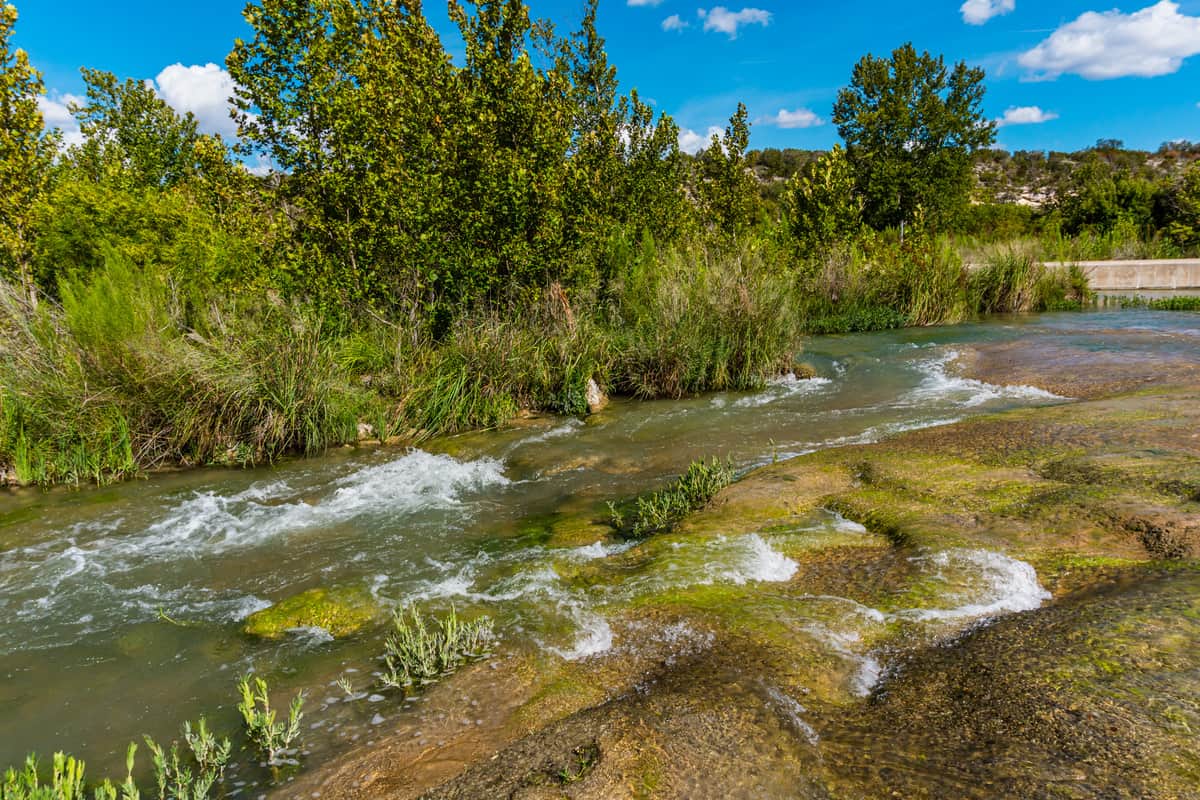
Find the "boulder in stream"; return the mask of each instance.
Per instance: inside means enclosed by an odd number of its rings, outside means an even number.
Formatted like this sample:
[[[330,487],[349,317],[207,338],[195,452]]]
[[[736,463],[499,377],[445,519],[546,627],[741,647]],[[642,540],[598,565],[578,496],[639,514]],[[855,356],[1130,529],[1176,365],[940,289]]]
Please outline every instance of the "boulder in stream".
[[[328,588],[313,588],[290,597],[249,616],[243,626],[243,633],[269,639],[282,639],[289,631],[320,628],[336,639],[352,635],[383,615],[379,601],[364,587],[355,586]]]

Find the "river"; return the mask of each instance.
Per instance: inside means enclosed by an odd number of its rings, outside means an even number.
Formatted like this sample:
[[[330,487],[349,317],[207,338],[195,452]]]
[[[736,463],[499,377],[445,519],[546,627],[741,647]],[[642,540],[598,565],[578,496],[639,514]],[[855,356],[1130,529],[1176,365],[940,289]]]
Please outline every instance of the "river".
[[[346,674],[362,685],[377,665],[378,635],[335,642],[320,629],[298,630],[279,642],[253,640],[239,631],[246,616],[302,589],[333,585],[365,585],[386,607],[410,604],[492,616],[503,648],[572,662],[637,645],[637,632],[610,624],[607,612],[653,594],[698,585],[787,582],[798,567],[780,543],[768,535],[683,542],[627,576],[592,584],[571,580],[572,568],[623,554],[632,545],[605,537],[601,525],[583,525],[581,540],[565,545],[551,534],[560,521],[604,519],[604,504],[663,484],[698,457],[730,457],[741,471],[814,450],[864,442],[986,413],[1069,401],[1038,388],[989,384],[955,375],[957,354],[982,343],[1040,340],[1122,351],[1137,359],[1200,345],[1200,320],[1195,316],[1129,310],[997,318],[960,326],[812,339],[797,360],[816,369],[814,379],[779,378],[761,392],[654,402],[617,401],[605,412],[586,419],[535,418],[502,430],[431,442],[420,449],[348,449],[253,470],[210,469],[161,474],[104,489],[0,492],[0,762],[15,765],[30,751],[67,750],[87,759],[91,775],[120,772],[126,743],[145,734],[168,740],[183,721],[205,714],[221,728],[233,731],[235,677],[251,670],[269,676],[278,690],[307,689],[306,760],[312,764],[374,741],[420,709],[377,694],[349,708],[331,679]],[[917,608],[868,608],[836,596],[812,601],[850,608],[851,627],[823,633],[829,647],[843,651],[848,693],[868,694],[886,668],[886,657],[858,646],[865,626],[887,626],[904,619],[951,626],[1039,607],[1050,598],[1031,566],[985,548],[923,554],[916,568],[939,587],[940,599]],[[868,535],[838,515],[824,512],[808,521],[811,530]],[[264,775],[246,772],[233,780],[254,785]]]

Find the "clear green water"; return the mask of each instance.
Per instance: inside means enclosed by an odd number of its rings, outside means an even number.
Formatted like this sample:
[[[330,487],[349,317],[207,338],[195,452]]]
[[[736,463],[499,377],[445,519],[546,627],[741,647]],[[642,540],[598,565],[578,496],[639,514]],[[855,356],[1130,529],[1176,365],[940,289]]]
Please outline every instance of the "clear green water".
[[[560,577],[573,565],[618,556],[625,548],[598,535],[592,543],[557,548],[546,545],[547,522],[576,514],[600,517],[603,503],[661,485],[695,458],[728,454],[743,469],[795,454],[1014,407],[1063,401],[1029,387],[999,387],[954,377],[948,368],[958,347],[1030,337],[1153,358],[1200,346],[1200,316],[1125,311],[1007,318],[958,327],[815,339],[800,359],[818,370],[815,381],[781,380],[760,393],[712,395],[675,402],[617,402],[604,414],[585,420],[545,418],[504,430],[435,442],[423,450],[350,450],[250,471],[207,470],[161,475],[102,490],[0,493],[0,765],[19,761],[27,751],[69,750],[89,760],[91,775],[118,771],[126,743],[144,733],[168,739],[184,719],[206,714],[231,731],[234,680],[249,669],[268,675],[277,688],[309,690],[309,760],[377,738],[414,710],[393,701],[343,704],[329,681],[347,669],[364,680],[376,666],[377,637],[333,643],[316,631],[299,631],[282,642],[259,642],[240,635],[239,622],[256,609],[315,585],[364,584],[388,605],[415,602],[485,611],[495,618],[503,647],[534,648],[571,660],[634,644],[635,634],[608,625],[605,611],[667,586],[784,581],[793,573],[785,542],[762,539],[678,544],[613,588],[581,589]],[[946,585],[945,611],[978,616],[1035,606],[1043,600],[1036,578],[1018,562],[962,553],[928,557],[927,576]],[[850,679],[870,684],[874,667],[867,655],[844,643],[858,667]],[[159,610],[189,626],[178,627],[159,620]],[[812,522],[833,529],[843,523],[831,517]],[[864,614],[846,600],[849,618]]]

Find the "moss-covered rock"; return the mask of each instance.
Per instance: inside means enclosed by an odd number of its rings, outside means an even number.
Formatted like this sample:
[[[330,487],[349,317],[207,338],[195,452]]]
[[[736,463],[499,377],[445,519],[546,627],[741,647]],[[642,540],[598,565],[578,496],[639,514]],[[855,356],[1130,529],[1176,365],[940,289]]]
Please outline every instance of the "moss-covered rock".
[[[346,586],[330,588],[314,588],[288,598],[247,618],[242,630],[249,635],[270,639],[280,639],[290,630],[306,628],[320,628],[336,638],[352,635],[382,616],[382,610],[378,601],[364,586]]]

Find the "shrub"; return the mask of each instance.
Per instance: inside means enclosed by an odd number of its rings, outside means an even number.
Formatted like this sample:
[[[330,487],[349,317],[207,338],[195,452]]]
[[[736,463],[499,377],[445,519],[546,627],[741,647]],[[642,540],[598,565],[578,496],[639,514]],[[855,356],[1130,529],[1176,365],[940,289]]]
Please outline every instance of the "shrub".
[[[28,756],[22,770],[18,771],[11,768],[7,770],[0,785],[0,800],[84,800],[84,762],[59,752],[54,754],[50,779],[49,783],[42,783],[39,778],[37,758],[33,755]]]
[[[737,256],[719,251],[690,252],[677,249],[653,260],[640,259],[625,277],[618,291],[616,307],[607,323],[611,328],[616,352],[612,380],[617,391],[641,398],[679,397],[704,391],[754,389],[788,368],[799,345],[800,321],[794,283],[780,273],[766,252],[751,249]]]
[[[485,617],[470,621],[461,621],[453,610],[429,627],[418,610],[413,607],[395,614],[393,634],[386,641],[384,658],[386,669],[381,680],[385,687],[407,691],[432,683],[456,670],[469,660],[485,657],[487,647],[494,637],[492,621]]]
[[[669,530],[689,513],[705,506],[724,488],[733,482],[735,473],[732,463],[714,458],[711,462],[700,460],[692,462],[685,473],[667,488],[636,498],[631,505],[623,509],[615,505],[610,505],[612,525],[624,536],[637,539]]]
[[[286,721],[277,719],[277,711],[271,707],[267,683],[261,678],[247,675],[240,680],[238,686],[241,697],[237,707],[242,716],[248,738],[257,749],[268,765],[274,766],[291,762],[287,757],[293,754],[291,747],[299,735],[304,697],[303,692],[296,694],[290,704]]]
[[[1149,301],[1147,305],[1151,310],[1172,311],[1200,311],[1200,296],[1180,296],[1176,297],[1159,298]]]
[[[163,463],[252,463],[292,452],[316,453],[332,443],[355,440],[358,418],[372,412],[372,399],[337,366],[334,330],[316,313],[278,304],[259,309],[235,301],[188,294],[156,271],[140,269],[113,255],[95,275],[62,282],[60,306],[45,301],[35,310],[23,304],[14,288],[0,284],[0,460],[12,464],[22,481],[44,483],[114,480]]]

